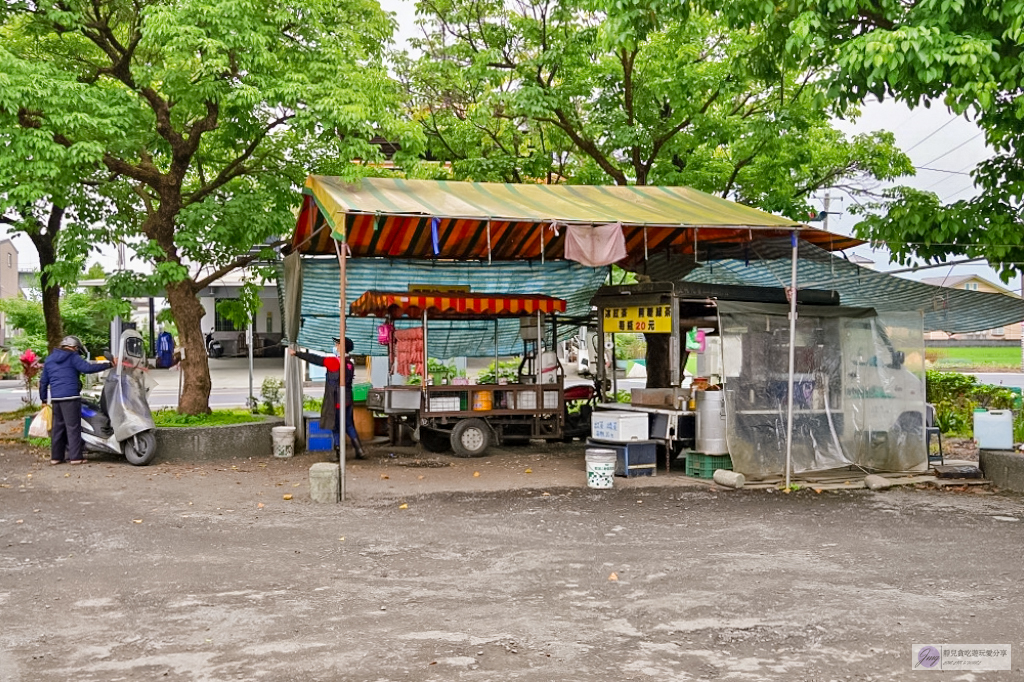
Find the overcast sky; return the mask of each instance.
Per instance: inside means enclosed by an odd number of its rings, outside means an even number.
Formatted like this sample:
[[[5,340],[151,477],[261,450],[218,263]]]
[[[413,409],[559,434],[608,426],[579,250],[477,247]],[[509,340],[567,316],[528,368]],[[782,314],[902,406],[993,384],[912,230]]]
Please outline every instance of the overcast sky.
[[[878,130],[889,130],[894,133],[897,145],[907,152],[917,169],[917,176],[899,179],[898,183],[934,192],[945,202],[968,198],[976,193],[968,173],[977,162],[989,156],[980,130],[968,120],[955,116],[942,105],[911,110],[903,105],[891,102],[877,103],[865,105],[860,119],[854,123],[838,122],[838,128],[850,134]],[[383,9],[395,13],[398,24],[395,40],[399,50],[407,45],[408,39],[419,32],[415,25],[415,3],[410,0],[380,0]],[[852,205],[852,198],[834,190],[830,210],[839,214],[829,216],[829,230],[843,234],[850,234],[857,219],[846,210]],[[905,276],[916,278],[971,274],[978,274],[996,283],[1001,283],[994,271],[985,264],[932,268]],[[22,236],[15,236],[21,269],[38,268],[38,259],[30,241]],[[897,269],[898,265],[890,264],[887,252],[873,250],[865,246],[850,251],[874,260],[880,270]],[[89,261],[98,260],[109,270],[113,270],[117,263],[115,254],[98,256],[93,254]],[[1006,287],[1020,292],[1020,278],[1014,278]],[[817,194],[818,208],[822,207],[823,191]]]

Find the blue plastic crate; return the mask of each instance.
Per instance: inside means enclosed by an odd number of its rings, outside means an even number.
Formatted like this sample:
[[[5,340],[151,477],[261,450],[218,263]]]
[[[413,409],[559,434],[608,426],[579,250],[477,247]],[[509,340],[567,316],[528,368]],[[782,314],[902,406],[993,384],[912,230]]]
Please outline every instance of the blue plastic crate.
[[[329,451],[334,449],[334,441],[332,431],[321,429],[319,425],[319,419],[314,419],[306,418],[306,449],[309,451]]]

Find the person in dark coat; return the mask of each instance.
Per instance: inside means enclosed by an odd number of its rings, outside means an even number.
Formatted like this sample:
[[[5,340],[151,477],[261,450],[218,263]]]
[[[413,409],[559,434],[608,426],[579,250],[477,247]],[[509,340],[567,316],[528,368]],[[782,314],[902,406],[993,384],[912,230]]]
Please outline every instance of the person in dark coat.
[[[338,417],[340,409],[340,389],[341,345],[339,338],[334,338],[335,346],[335,355],[330,356],[312,352],[289,350],[290,354],[310,363],[322,366],[327,370],[322,408],[320,418],[320,429],[333,431],[336,446],[340,441],[340,421]],[[353,445],[356,459],[365,459],[365,454],[354,423],[353,395],[352,386],[354,379],[354,363],[350,355],[354,346],[353,342],[346,336],[344,348],[345,352],[344,356],[346,384],[345,397],[345,410],[346,432]]]
[[[83,443],[81,432],[81,394],[82,382],[81,375],[100,372],[113,367],[111,362],[92,363],[81,357],[82,345],[77,337],[68,336],[63,339],[59,348],[54,350],[45,360],[39,384],[40,400],[44,403],[50,402],[53,414],[51,437],[51,465],[62,464],[66,459],[72,466],[86,462],[82,455]]]

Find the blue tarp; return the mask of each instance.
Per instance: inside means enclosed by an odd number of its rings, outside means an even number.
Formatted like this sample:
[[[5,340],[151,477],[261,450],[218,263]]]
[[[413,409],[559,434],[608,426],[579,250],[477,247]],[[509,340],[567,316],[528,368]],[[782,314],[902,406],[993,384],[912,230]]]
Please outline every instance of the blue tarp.
[[[367,259],[350,259],[346,265],[346,311],[351,303],[368,290],[402,291],[410,285],[469,285],[473,292],[492,293],[542,294],[564,299],[567,303],[566,317],[584,317],[590,315],[590,299],[607,278],[608,268],[590,268],[570,261],[532,262],[449,262]],[[326,351],[333,346],[331,339],[339,333],[339,268],[337,260],[332,258],[316,258],[303,260],[302,325],[297,339],[300,346]],[[494,321],[431,321],[428,336],[430,357],[489,357],[494,355]],[[376,318],[356,318],[349,316],[346,323],[346,334],[355,344],[355,354],[385,356],[387,348],[377,343],[377,328],[383,321]],[[522,352],[518,320],[501,320],[499,324],[499,355],[516,355]],[[578,330],[567,325],[559,330],[561,338],[568,338]],[[397,327],[421,326],[419,321],[398,321]]]

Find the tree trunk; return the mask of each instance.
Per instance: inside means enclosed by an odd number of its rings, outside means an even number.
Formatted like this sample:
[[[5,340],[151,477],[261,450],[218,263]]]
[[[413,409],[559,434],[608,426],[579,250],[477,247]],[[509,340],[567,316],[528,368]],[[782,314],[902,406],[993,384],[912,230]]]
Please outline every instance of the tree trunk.
[[[181,363],[181,370],[184,374],[183,379],[183,390],[178,407],[178,412],[184,414],[205,414],[210,412],[209,401],[212,385],[201,322],[205,312],[194,291],[193,283],[189,280],[167,285],[167,299],[179,333],[184,357]]]
[[[42,295],[42,304],[47,337],[47,344],[49,352],[59,347],[64,335],[60,307],[61,287],[53,281],[47,269],[56,262],[56,240],[63,224],[64,208],[52,203],[45,227],[35,216],[29,215],[24,216],[27,224],[31,223],[35,229],[25,229],[37,252],[40,268],[40,284]]]
[[[60,346],[63,335],[62,317],[60,310],[60,300],[61,290],[58,285],[49,283],[49,277],[46,273],[44,263],[40,257],[41,273],[40,277],[42,292],[42,305],[47,337],[47,347],[51,351]]]

